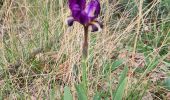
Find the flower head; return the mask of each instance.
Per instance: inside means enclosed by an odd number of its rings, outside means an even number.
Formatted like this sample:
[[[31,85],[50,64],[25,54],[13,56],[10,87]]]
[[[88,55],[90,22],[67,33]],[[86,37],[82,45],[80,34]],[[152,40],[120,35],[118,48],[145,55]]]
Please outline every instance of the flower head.
[[[102,25],[101,24],[98,20],[97,22],[97,18],[100,12],[100,4],[98,0],[91,0],[86,6],[86,0],[69,0],[69,7],[71,11],[71,15],[69,18],[68,16],[67,23],[70,27],[71,26],[73,25],[74,21],[76,21],[85,26],[91,27],[91,31],[93,32],[101,30]]]

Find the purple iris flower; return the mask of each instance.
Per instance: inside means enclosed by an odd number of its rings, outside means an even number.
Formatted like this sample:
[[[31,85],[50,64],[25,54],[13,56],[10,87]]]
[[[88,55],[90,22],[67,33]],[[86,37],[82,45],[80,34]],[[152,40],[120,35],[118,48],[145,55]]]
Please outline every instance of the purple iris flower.
[[[97,19],[98,16],[100,12],[100,4],[98,0],[91,0],[86,6],[86,0],[69,0],[69,7],[71,11],[71,15],[72,16],[68,17],[67,22],[68,26],[72,26],[74,22],[75,21],[76,21],[83,25],[83,26],[90,27],[91,27],[91,31],[93,32],[98,31],[100,31],[102,27],[102,25]]]

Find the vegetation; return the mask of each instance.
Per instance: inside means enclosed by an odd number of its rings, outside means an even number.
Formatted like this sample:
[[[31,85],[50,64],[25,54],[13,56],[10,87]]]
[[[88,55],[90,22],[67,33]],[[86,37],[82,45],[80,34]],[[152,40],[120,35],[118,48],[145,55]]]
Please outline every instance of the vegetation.
[[[100,0],[102,10],[100,14],[100,19],[104,25],[102,32],[89,33],[89,48],[87,71],[87,85],[86,89],[81,83],[83,74],[82,69],[84,65],[82,62],[82,56],[83,26],[78,23],[74,23],[74,26],[68,27],[65,23],[66,18],[69,16],[70,12],[67,4],[67,0],[1,0],[0,3],[0,100],[17,99],[39,99],[62,100],[126,100],[168,100],[170,97],[170,12],[170,0]]]

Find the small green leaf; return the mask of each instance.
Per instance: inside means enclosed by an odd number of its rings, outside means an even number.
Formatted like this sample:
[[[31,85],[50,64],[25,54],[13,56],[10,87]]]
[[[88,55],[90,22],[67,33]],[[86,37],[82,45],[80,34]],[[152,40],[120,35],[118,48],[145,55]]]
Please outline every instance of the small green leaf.
[[[149,65],[147,69],[147,73],[148,72],[155,68],[159,63],[159,62],[160,61],[156,60],[152,62],[153,63]]]
[[[97,92],[94,97],[93,100],[101,100],[100,94]]]
[[[126,77],[119,86],[120,87],[118,87],[113,100],[122,100],[124,92],[126,85],[127,81],[127,77]]]
[[[166,89],[170,90],[170,76],[169,78],[165,79],[164,84],[163,84]]]
[[[122,100],[125,88],[126,87],[127,79],[128,67],[125,67],[122,73],[121,74],[118,86],[115,92],[114,93],[113,100]]]
[[[113,71],[119,67],[119,66],[123,64],[123,60],[121,59],[117,60],[112,64],[112,71]]]
[[[103,99],[106,100],[110,100],[108,96],[107,98]]]
[[[55,88],[52,88],[50,91],[50,100],[55,100],[56,99],[55,96]]]
[[[121,74],[119,82],[120,85],[126,77],[128,72],[128,67],[125,67],[122,73]]]
[[[77,85],[75,85],[76,91],[77,89],[78,96],[78,100],[88,100],[86,95],[85,90],[83,87],[85,87],[81,84]]]
[[[65,86],[64,91],[64,100],[73,100],[73,98],[70,90],[69,87]]]

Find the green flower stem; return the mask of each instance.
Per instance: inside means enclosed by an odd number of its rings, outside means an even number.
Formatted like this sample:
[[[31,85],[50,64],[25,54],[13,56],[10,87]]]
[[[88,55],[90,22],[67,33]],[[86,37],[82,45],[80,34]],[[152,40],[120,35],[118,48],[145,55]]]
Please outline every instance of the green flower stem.
[[[82,55],[83,53],[82,66],[82,71],[83,69],[82,73],[83,75],[82,76],[82,80],[86,94],[87,92],[88,85],[86,84],[88,84],[87,79],[87,68],[88,64],[87,60],[88,52],[88,26],[84,26],[84,37],[83,48]]]
[[[84,26],[84,36],[83,49],[83,59],[87,59],[88,51],[88,26]]]

